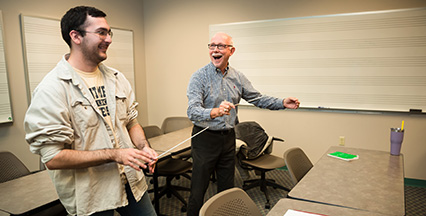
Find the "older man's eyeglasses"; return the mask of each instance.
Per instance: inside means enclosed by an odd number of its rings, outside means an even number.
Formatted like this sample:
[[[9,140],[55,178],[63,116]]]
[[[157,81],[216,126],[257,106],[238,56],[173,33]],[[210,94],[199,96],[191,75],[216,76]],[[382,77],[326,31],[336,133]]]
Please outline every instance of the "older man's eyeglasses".
[[[219,50],[223,50],[228,47],[233,47],[233,45],[217,44],[208,44],[208,48],[211,50],[214,50],[216,46]]]
[[[113,37],[113,33],[110,29],[109,31],[105,30],[89,31],[80,30],[79,32],[84,33],[92,33],[96,34],[101,38],[99,39],[105,40],[108,35],[112,38]]]

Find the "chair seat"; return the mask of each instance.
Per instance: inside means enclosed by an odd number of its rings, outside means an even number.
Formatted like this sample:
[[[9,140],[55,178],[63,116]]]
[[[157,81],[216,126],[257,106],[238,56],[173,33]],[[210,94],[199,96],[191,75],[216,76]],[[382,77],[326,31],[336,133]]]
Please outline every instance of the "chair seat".
[[[161,161],[157,164],[158,168],[158,174],[161,175],[180,175],[185,173],[192,169],[192,163],[187,161],[178,159],[174,159],[170,158],[163,161]]]
[[[241,160],[242,163],[248,165],[262,169],[269,170],[275,169],[278,167],[283,167],[285,166],[285,162],[283,158],[272,155],[266,154],[262,155],[262,156],[252,160]]]
[[[184,151],[180,153],[172,155],[171,157],[174,159],[182,159],[186,160],[190,158],[192,156],[191,153],[191,149]]]

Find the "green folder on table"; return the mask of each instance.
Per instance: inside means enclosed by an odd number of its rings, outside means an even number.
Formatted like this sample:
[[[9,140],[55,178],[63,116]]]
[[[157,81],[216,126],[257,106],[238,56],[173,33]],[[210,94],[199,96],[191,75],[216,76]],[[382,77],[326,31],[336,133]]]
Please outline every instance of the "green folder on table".
[[[332,153],[327,154],[328,156],[340,159],[347,161],[355,160],[359,158],[359,156],[357,155],[346,153],[337,151]]]

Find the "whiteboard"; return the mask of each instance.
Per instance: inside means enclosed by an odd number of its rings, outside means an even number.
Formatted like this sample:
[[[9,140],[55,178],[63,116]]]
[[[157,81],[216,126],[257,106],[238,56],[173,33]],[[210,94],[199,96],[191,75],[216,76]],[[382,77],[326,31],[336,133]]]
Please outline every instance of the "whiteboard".
[[[407,112],[411,109],[426,111],[426,8],[380,11],[307,17],[267,20],[209,25],[210,37],[217,32],[225,32],[232,36],[236,51],[230,59],[230,65],[245,74],[252,83],[254,87],[264,94],[281,98],[289,96],[298,97],[301,102],[301,107],[310,108],[319,108],[378,111],[390,111]]]
[[[10,99],[10,94],[8,82],[7,70],[5,56],[3,35],[3,28],[2,13],[0,10],[0,123],[12,122],[13,120]]]
[[[34,90],[48,72],[52,70],[62,58],[64,54],[69,53],[69,47],[62,38],[59,20],[21,15],[21,23],[26,74],[28,97],[30,103],[31,97]],[[133,31],[115,28],[111,28],[113,33],[113,41],[107,50],[108,58],[103,63],[108,66],[112,67],[122,72],[129,81],[133,89],[135,89],[134,64],[133,35]]]

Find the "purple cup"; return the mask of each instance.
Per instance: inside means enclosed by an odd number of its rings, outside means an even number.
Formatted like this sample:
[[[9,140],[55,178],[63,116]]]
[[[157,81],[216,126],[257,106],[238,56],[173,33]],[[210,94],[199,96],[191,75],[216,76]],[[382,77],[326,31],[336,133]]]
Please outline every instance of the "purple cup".
[[[391,132],[390,141],[391,141],[390,152],[391,155],[400,155],[400,152],[403,139],[404,134],[404,130],[402,130],[399,128],[391,128]]]

